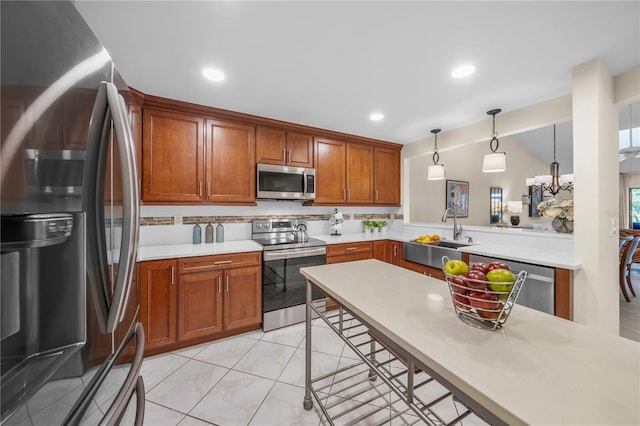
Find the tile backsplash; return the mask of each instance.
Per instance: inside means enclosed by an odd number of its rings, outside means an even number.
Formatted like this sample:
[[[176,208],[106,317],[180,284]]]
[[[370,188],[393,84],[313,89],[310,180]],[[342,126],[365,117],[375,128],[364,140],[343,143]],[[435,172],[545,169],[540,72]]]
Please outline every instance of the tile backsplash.
[[[225,240],[229,241],[251,239],[251,222],[255,219],[275,217],[280,218],[302,218],[308,220],[308,233],[317,235],[330,233],[329,219],[335,207],[302,206],[299,202],[259,202],[257,206],[141,206],[140,233],[140,246],[171,244],[183,244],[191,242],[193,226],[198,223],[204,226],[208,223],[222,223],[225,228]],[[393,207],[357,207],[343,206],[337,208],[344,214],[343,233],[362,232],[362,221],[367,219],[380,220],[387,219],[392,227],[403,224],[403,216],[401,208]],[[176,215],[183,224],[173,224]]]

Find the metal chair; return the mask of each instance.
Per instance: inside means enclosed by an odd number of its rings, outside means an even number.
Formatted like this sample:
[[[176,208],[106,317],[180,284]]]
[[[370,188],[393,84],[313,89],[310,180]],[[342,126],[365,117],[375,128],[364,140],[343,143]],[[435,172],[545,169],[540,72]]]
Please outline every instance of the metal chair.
[[[640,236],[636,236],[630,241],[621,242],[622,249],[622,253],[619,265],[619,282],[620,288],[626,301],[631,302],[626,287],[628,286],[633,296],[636,296],[635,292],[631,283],[631,266],[635,252],[640,242]]]

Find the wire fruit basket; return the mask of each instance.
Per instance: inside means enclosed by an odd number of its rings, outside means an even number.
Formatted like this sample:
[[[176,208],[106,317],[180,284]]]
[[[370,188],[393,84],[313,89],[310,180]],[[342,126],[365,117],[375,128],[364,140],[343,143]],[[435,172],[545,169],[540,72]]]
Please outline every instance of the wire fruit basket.
[[[518,273],[514,282],[502,282],[478,280],[461,275],[454,275],[447,273],[444,267],[449,260],[448,256],[443,256],[442,261],[444,272],[456,314],[464,322],[474,327],[491,330],[500,329],[506,322],[527,276],[527,272],[523,270]]]

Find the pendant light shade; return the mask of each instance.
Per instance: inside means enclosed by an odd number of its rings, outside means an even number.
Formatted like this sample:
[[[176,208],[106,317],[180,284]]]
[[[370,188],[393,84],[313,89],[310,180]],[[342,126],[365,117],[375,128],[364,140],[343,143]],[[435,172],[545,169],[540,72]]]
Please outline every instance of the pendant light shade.
[[[435,164],[428,167],[428,175],[427,179],[430,180],[443,180],[445,176],[444,170],[444,166],[441,164]]]
[[[485,154],[483,161],[483,167],[482,171],[486,173],[491,173],[502,172],[506,171],[506,153],[502,152],[495,152],[497,153]]]
[[[493,119],[493,128],[491,136],[490,146],[492,153],[484,155],[482,171],[485,173],[493,173],[506,171],[506,152],[497,152],[499,145],[499,141],[497,137],[497,133],[495,130],[495,115],[501,112],[501,109],[494,109],[487,112],[488,115],[492,115]]]
[[[434,129],[430,131],[435,135],[434,150],[432,159],[434,164],[428,167],[428,171],[427,180],[442,180],[445,178],[444,165],[442,164],[438,164],[439,158],[438,150],[437,145],[437,135],[442,129]]]

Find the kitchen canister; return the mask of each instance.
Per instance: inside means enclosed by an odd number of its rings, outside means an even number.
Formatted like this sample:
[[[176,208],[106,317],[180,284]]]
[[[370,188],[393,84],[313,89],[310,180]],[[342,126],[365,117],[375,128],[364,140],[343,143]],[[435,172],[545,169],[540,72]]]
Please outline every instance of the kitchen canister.
[[[193,244],[201,244],[201,228],[199,224],[197,222],[194,226],[193,231]]]
[[[206,227],[205,234],[205,243],[213,243],[213,227],[210,221]]]
[[[224,228],[222,224],[221,223],[218,223],[217,227],[216,225],[216,241],[217,243],[224,242]]]

